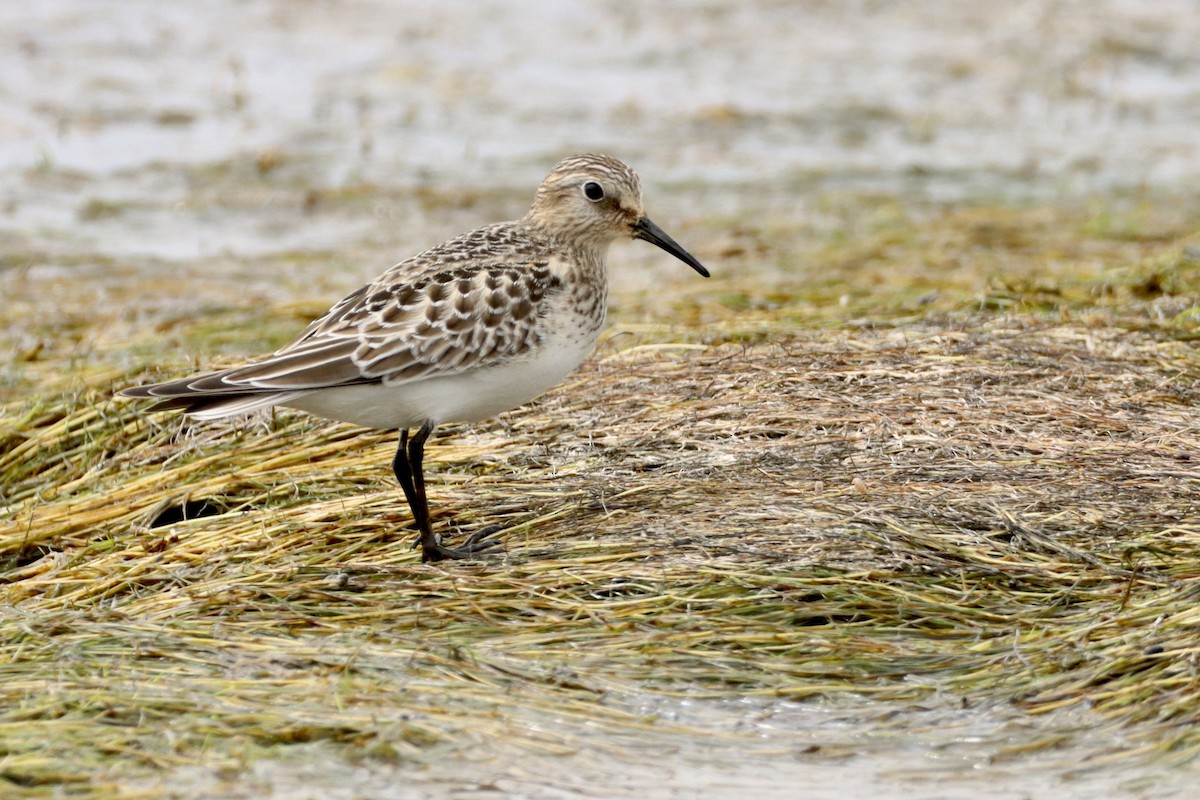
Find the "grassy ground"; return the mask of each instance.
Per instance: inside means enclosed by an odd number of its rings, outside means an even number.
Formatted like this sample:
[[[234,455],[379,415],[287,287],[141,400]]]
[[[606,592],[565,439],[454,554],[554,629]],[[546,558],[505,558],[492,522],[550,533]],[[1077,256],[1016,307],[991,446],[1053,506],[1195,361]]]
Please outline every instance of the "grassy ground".
[[[500,738],[520,752],[565,753],[581,745],[549,721],[574,720],[602,740],[689,728],[648,711],[638,698],[781,699],[850,696],[906,701],[936,696],[969,707],[1009,706],[1036,715],[1076,706],[1120,733],[1102,759],[1148,754],[1174,764],[1200,751],[1200,626],[1196,321],[1200,274],[1195,202],[1136,202],[1070,210],[983,208],[909,215],[893,202],[832,200],[802,228],[786,210],[673,231],[714,269],[710,283],[670,276],[668,293],[631,284],[614,288],[615,324],[596,357],[562,388],[491,425],[443,430],[427,455],[436,524],[455,532],[502,524],[505,552],[483,563],[422,566],[411,548],[407,512],[387,469],[394,438],[283,412],[234,423],[194,425],[111,400],[112,388],[192,366],[195,352],[230,359],[279,343],[337,294],[264,305],[254,295],[209,297],[196,277],[196,303],[170,301],[189,290],[113,264],[80,263],[73,274],[103,276],[90,284],[33,269],[38,256],[9,256],[0,342],[13,354],[0,387],[0,559],[0,788],[8,795],[136,793],[130,781],[201,763],[236,777],[257,759],[299,743],[324,742],[349,759],[418,766],[439,758],[465,758]],[[1055,736],[1033,734],[1014,751],[1054,748]],[[230,264],[224,277],[263,272],[263,264]],[[38,316],[52,296],[60,316]]]

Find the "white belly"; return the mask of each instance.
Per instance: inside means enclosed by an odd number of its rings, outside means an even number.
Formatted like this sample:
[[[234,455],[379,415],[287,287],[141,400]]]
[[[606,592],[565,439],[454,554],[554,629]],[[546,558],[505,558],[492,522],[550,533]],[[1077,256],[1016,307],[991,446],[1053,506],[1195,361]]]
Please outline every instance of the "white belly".
[[[317,390],[286,401],[284,405],[327,418],[379,429],[413,428],[431,419],[437,422],[473,422],[485,419],[528,402],[561,382],[593,350],[596,335],[566,341],[560,340],[540,347],[535,357],[447,376],[427,378],[392,386],[377,384],[344,386]]]

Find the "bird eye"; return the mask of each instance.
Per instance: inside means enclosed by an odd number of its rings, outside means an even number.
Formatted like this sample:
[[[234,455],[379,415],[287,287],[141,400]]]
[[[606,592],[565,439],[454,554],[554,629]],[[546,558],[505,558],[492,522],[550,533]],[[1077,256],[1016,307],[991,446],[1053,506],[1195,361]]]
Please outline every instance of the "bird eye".
[[[602,200],[605,195],[603,188],[598,182],[590,181],[583,185],[583,191],[586,197],[591,201],[596,202]]]

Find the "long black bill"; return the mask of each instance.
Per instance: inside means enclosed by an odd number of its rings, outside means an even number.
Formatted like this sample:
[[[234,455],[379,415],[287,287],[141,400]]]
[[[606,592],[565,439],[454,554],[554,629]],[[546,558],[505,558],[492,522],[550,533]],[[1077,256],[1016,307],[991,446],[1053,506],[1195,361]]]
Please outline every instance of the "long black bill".
[[[707,269],[666,233],[647,217],[643,215],[633,226],[633,237],[652,243],[690,266],[706,279],[710,274]]]

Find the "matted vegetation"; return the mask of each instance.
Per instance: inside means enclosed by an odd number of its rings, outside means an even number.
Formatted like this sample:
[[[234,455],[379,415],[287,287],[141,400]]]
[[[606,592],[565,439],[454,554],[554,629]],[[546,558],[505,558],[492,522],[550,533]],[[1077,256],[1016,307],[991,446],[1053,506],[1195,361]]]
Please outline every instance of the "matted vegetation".
[[[531,752],[569,751],[575,744],[529,719],[586,721],[598,738],[688,726],[649,716],[637,697],[792,699],[849,695],[895,700],[949,696],[966,705],[1010,704],[1034,714],[1081,706],[1125,732],[1109,755],[1147,754],[1186,761],[1200,749],[1200,532],[1195,323],[1200,267],[1179,226],[1149,236],[1115,228],[1096,214],[1067,226],[1069,246],[1048,237],[1064,220],[1051,214],[977,211],[957,217],[878,229],[818,251],[830,275],[806,295],[798,278],[729,274],[680,298],[659,328],[633,324],[641,301],[619,297],[623,316],[595,359],[558,391],[494,424],[443,430],[427,454],[434,523],[461,532],[501,524],[504,552],[482,563],[420,566],[403,502],[387,471],[394,438],[281,411],[235,424],[192,425],[111,400],[111,387],[144,378],[117,357],[78,365],[32,353],[0,421],[0,554],[4,559],[0,653],[0,785],[15,793],[106,791],[137,776],[200,762],[234,769],[290,743],[326,741],[353,758],[419,762],[499,737]],[[772,260],[774,231],[753,230],[723,245],[726,265]]]

